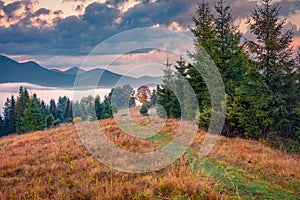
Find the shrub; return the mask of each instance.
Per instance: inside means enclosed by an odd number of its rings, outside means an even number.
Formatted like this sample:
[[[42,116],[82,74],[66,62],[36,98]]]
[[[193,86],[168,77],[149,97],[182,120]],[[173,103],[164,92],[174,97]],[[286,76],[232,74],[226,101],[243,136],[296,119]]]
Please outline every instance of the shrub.
[[[59,121],[61,120],[57,119],[53,121],[53,125],[56,126],[61,122]]]
[[[148,109],[146,105],[144,103],[141,109],[140,108],[140,112],[142,115],[146,115],[148,113]]]
[[[45,119],[46,124],[46,128],[48,128],[52,126],[55,119],[54,119],[53,115],[48,115]]]
[[[103,116],[104,119],[111,118],[109,114],[107,113],[106,112]]]
[[[74,118],[73,119],[73,123],[75,123],[82,122],[82,118],[80,117],[76,117]]]

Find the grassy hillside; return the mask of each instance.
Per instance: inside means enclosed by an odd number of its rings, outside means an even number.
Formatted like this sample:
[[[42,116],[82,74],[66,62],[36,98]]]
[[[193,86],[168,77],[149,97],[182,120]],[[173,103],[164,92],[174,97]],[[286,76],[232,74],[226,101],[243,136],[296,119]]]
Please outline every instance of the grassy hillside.
[[[199,131],[193,145],[184,156],[166,168],[152,173],[138,174],[119,172],[103,165],[87,152],[77,134],[75,126],[70,124],[61,126],[52,130],[36,132],[28,134],[5,137],[0,139],[0,199],[299,199],[300,193],[300,154],[290,154],[272,148],[261,142],[246,140],[238,138],[231,139],[220,136],[217,144],[212,152],[206,158],[200,159],[196,153],[205,135],[204,131]],[[103,130],[110,139],[121,148],[131,151],[140,152],[153,151],[172,139],[180,122],[175,120],[168,120],[162,130],[155,136],[147,140],[139,140],[125,134],[120,130],[113,118],[94,123],[100,123]],[[141,118],[138,123],[147,123],[147,118]]]

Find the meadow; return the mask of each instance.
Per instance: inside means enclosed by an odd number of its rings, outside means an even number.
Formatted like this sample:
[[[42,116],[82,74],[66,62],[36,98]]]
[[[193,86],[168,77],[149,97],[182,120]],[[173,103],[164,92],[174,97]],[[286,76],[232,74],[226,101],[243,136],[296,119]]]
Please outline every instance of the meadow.
[[[166,168],[154,172],[142,173],[126,173],[107,167],[92,156],[84,147],[77,133],[76,124],[63,124],[58,127],[44,131],[33,132],[28,134],[7,136],[0,139],[0,199],[145,199],[299,199],[300,193],[300,153],[287,153],[289,152],[271,146],[270,142],[249,140],[219,136],[217,144],[207,157],[200,158],[197,153],[206,134],[203,130],[199,130],[193,143],[186,153],[179,159]],[[134,152],[148,152],[160,148],[173,138],[180,124],[179,120],[169,119],[165,122],[164,127],[155,135],[147,139],[138,139],[128,135],[122,131],[114,119],[107,119],[94,122],[99,123],[101,128],[109,139],[120,148]],[[144,125],[150,122],[148,117],[140,116],[134,120],[138,125]]]

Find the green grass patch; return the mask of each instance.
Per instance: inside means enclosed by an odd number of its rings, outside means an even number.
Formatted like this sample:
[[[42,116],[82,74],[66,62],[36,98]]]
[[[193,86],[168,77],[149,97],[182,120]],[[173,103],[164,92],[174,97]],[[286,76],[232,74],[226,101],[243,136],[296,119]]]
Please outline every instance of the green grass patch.
[[[148,141],[158,143],[162,145],[168,144],[173,138],[173,137],[169,135],[165,132],[162,132],[162,131],[158,133],[157,134],[150,137],[146,139]]]
[[[295,200],[300,198],[296,192],[285,189],[280,186],[276,184],[271,183],[265,180],[261,176],[254,174],[250,173],[242,169],[226,164],[222,163],[218,160],[211,158],[199,158],[197,154],[190,150],[187,155],[192,167],[196,172],[201,172],[205,177],[213,178],[215,182],[213,187],[221,194],[225,194],[235,199],[295,199]]]

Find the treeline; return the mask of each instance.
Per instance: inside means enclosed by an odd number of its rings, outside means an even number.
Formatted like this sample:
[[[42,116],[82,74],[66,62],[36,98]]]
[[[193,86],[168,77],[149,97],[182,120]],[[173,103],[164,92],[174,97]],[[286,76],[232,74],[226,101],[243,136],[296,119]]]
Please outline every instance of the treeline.
[[[56,105],[55,100],[51,99],[50,104],[46,104],[43,100],[39,99],[36,94],[30,96],[27,89],[21,86],[19,90],[19,95],[15,98],[12,94],[11,98],[7,98],[4,106],[3,113],[3,118],[0,114],[0,136],[3,136],[15,133],[19,133],[20,134],[32,131],[38,130],[42,130],[49,127],[57,125],[61,123],[71,122],[73,118],[72,113],[72,103],[69,98],[60,96]]]
[[[3,111],[3,115],[0,115],[0,136],[4,136],[16,133],[20,134],[52,127],[62,123],[72,123],[76,117],[76,121],[97,120],[108,118],[112,118],[114,113],[123,108],[130,107],[134,107],[135,105],[134,89],[129,85],[125,85],[122,87],[113,88],[109,94],[104,97],[103,102],[98,95],[95,98],[91,96],[83,97],[80,101],[72,102],[67,96],[59,97],[57,102],[53,99],[51,99],[48,105],[42,100],[38,98],[36,94],[30,96],[26,88],[20,87],[18,96],[15,98],[12,94],[11,98],[7,98]]]
[[[88,120],[92,121],[95,120],[99,120],[113,117],[113,113],[117,113],[118,109],[122,109],[136,106],[135,99],[135,92],[133,88],[128,83],[125,86],[112,88],[109,94],[104,96],[102,103],[98,94],[95,98],[90,95],[87,97],[82,98],[80,102],[75,102],[73,110],[75,117],[79,118],[79,121],[83,121]]]
[[[210,9],[209,3],[204,1],[198,4],[196,14],[192,19],[194,25],[191,29],[195,39],[194,50],[190,55],[193,63],[186,63],[181,56],[172,69],[170,63],[166,64],[165,74],[162,85],[158,87],[158,103],[163,107],[168,117],[180,118],[182,110],[190,110],[192,117],[198,116],[199,127],[208,128],[212,111],[210,95],[205,82],[203,78],[195,68],[200,68],[209,72],[209,66],[203,65],[203,48],[209,54],[221,74],[226,89],[226,106],[227,110],[225,123],[222,133],[227,136],[239,136],[256,139],[265,138],[271,133],[275,133],[281,136],[300,140],[300,64],[300,50],[294,51],[292,44],[294,35],[293,30],[284,31],[286,22],[280,18],[280,7],[269,0],[261,0],[261,4],[254,9],[247,22],[251,32],[256,38],[252,41],[244,39],[234,23],[230,5],[223,0],[218,0],[214,6],[214,10]],[[189,96],[184,89],[185,85],[180,83],[181,79],[177,77],[184,77],[195,91],[199,107],[199,113],[192,112],[194,105],[182,103],[183,109],[179,107],[179,102],[185,102],[184,98]],[[168,85],[176,85],[175,90],[182,91],[182,95],[176,98],[174,92],[170,91]]]

